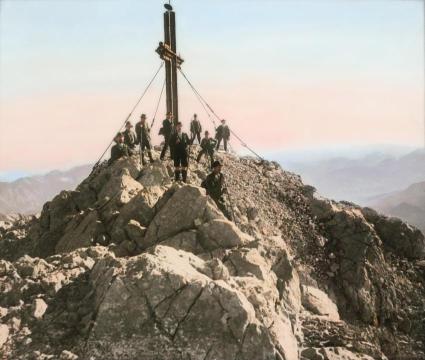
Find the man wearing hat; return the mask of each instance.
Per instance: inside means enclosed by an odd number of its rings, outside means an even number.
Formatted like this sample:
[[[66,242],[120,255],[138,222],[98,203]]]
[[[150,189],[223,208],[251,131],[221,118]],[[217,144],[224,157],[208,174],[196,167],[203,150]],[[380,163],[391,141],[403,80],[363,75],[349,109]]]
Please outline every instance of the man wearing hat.
[[[167,112],[165,121],[163,119],[162,127],[159,132],[159,134],[164,136],[164,145],[160,155],[160,159],[163,160],[168,147],[170,146],[170,149],[171,158],[173,158],[173,148],[170,144],[170,138],[173,132],[173,116],[171,112]]]
[[[197,162],[199,163],[203,155],[208,155],[210,159],[211,163],[211,167],[212,165],[214,160],[213,155],[214,157],[214,151],[217,141],[214,139],[209,137],[209,132],[205,130],[205,136],[200,143],[201,149],[197,157]]]
[[[223,140],[224,145],[224,149],[227,153],[227,142],[229,141],[230,135],[230,130],[226,123],[226,122],[223,118],[221,121],[221,125],[217,127],[216,132],[216,136],[217,142],[216,149],[218,150],[220,146],[221,141]]]
[[[200,185],[205,188],[207,194],[213,199],[217,206],[223,213],[230,220],[230,216],[227,210],[223,196],[227,191],[225,184],[224,176],[221,172],[222,168],[222,164],[218,161],[214,161],[212,165],[212,171]]]
[[[195,139],[196,137],[198,141],[198,144],[201,144],[201,137],[202,127],[199,120],[197,118],[197,114],[194,114],[193,116],[193,120],[191,121],[190,126],[191,139],[190,140],[192,145]]]
[[[109,165],[113,163],[116,160],[120,158],[125,156],[129,156],[128,148],[126,144],[124,144],[124,137],[123,133],[119,132],[120,133],[117,133],[114,139],[115,143],[116,143],[111,149],[111,156],[108,162]]]
[[[146,121],[146,116],[145,114],[141,114],[140,120],[137,124],[136,122],[135,128],[137,139],[137,143],[138,143],[140,147],[141,159],[143,165],[145,165],[146,164],[144,158],[144,150],[147,149],[150,162],[153,163],[153,159],[151,151],[151,143],[150,128],[147,122]]]
[[[181,173],[183,182],[187,181],[188,155],[187,147],[190,145],[190,140],[187,134],[182,132],[182,124],[183,123],[179,122],[176,124],[176,128],[170,138],[170,145],[173,149],[173,156],[175,171],[175,179],[176,181],[180,180],[180,175]]]
[[[134,155],[136,153],[136,149],[137,139],[135,132],[132,130],[133,126],[130,121],[127,121],[125,125],[126,130],[124,132],[124,143],[127,145],[128,149],[130,155]]]

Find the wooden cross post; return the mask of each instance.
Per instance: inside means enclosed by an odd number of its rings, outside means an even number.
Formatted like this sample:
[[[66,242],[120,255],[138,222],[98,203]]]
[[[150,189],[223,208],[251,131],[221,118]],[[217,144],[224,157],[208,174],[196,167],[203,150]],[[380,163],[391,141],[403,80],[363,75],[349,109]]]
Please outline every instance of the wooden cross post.
[[[166,81],[166,107],[167,113],[172,112],[175,125],[178,121],[178,97],[177,76],[177,72],[184,60],[176,53],[176,38],[175,17],[175,13],[170,4],[165,4],[166,11],[164,13],[164,42],[160,42],[156,51],[159,55],[161,59],[165,61]]]

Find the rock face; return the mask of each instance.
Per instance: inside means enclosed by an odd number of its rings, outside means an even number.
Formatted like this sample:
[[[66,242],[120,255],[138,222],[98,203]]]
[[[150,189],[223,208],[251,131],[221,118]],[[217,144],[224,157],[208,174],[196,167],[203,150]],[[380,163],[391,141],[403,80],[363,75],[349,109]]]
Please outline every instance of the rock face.
[[[370,209],[363,209],[349,203],[337,203],[314,196],[314,188],[303,185],[299,177],[284,171],[274,163],[261,162],[221,154],[232,199],[228,204],[234,219],[227,220],[199,185],[206,174],[206,165],[190,164],[190,185],[174,184],[170,181],[169,164],[156,162],[141,169],[137,158],[121,159],[108,167],[104,165],[97,169],[73,191],[63,191],[44,207],[40,217],[9,223],[0,233],[0,355],[13,359],[184,359],[215,360],[378,359],[424,359],[425,330],[423,322],[425,300],[423,260],[425,248],[423,234],[399,221],[387,218]]]

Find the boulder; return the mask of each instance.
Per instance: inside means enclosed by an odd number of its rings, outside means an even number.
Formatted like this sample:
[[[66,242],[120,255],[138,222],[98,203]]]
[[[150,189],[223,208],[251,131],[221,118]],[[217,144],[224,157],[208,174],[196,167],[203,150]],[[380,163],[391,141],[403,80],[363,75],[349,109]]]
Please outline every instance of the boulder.
[[[65,229],[64,234],[59,240],[55,248],[55,253],[63,253],[72,251],[79,248],[95,245],[97,238],[105,232],[105,229],[97,211],[89,211],[74,217],[67,225]]]
[[[148,227],[145,238],[145,247],[148,247],[158,242],[165,240],[174,236],[181,232],[194,229],[206,220],[210,220],[211,217],[224,219],[223,215],[217,212],[211,211],[206,211],[213,206],[205,194],[204,189],[192,185],[189,185],[176,189],[171,195],[165,194],[166,200],[165,204],[161,206],[154,218]]]
[[[315,314],[325,316],[333,321],[339,321],[340,317],[339,316],[338,309],[334,302],[330,299],[326,293],[316,288],[310,286],[306,286],[302,285],[302,303],[305,308]]]
[[[33,314],[34,318],[38,319],[42,318],[48,307],[44,300],[40,298],[38,298],[34,300],[33,307]]]
[[[425,238],[421,231],[397,218],[384,216],[369,208],[363,208],[362,212],[366,219],[374,225],[374,228],[378,235],[385,245],[397,253],[410,259],[421,259],[425,258]]]
[[[224,219],[217,219],[201,224],[198,229],[199,233],[199,239],[203,248],[210,251],[219,248],[226,249],[248,244],[249,242],[253,240],[250,236],[240,231],[234,223]]]
[[[141,244],[146,232],[146,228],[140,225],[140,223],[135,220],[130,220],[124,229],[129,239],[137,244]]]
[[[8,326],[4,324],[0,324],[0,350],[1,350],[3,346],[6,342],[8,338],[9,334],[9,330]]]
[[[118,359],[149,358],[152,354],[161,353],[161,359],[174,359],[178,356],[195,359],[203,359],[209,357],[216,359],[227,359],[236,357],[262,359],[275,358],[277,351],[273,344],[272,335],[267,328],[258,321],[254,309],[242,292],[230,286],[224,280],[216,280],[204,274],[211,274],[206,263],[195,255],[163,246],[155,246],[150,252],[128,259],[119,273],[113,277],[106,262],[99,263],[93,272],[101,275],[94,280],[96,287],[103,283],[111,284],[97,294],[98,309],[96,316],[97,320],[88,340],[87,357],[108,354],[110,359]]]

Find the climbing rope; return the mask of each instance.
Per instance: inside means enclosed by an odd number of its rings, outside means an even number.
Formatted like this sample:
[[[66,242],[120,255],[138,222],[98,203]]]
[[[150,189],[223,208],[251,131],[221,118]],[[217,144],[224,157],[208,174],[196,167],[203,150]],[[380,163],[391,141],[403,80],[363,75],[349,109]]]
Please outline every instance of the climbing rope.
[[[125,119],[118,131],[119,133],[125,124],[130,118],[137,107],[148,90],[152,84],[164,64],[162,61],[158,69],[151,80],[150,81],[141,95],[133,107],[129,114]],[[102,154],[97,162],[95,163],[94,168],[96,168],[112,144],[114,140],[111,140],[105,150]]]
[[[166,84],[166,80],[164,79],[163,85],[158,100],[155,111],[153,117],[150,127],[151,127],[151,129],[154,124],[158,110],[163,93]]]
[[[218,120],[221,121],[222,117],[221,119],[212,108],[206,101],[199,92],[190,81],[180,67],[179,71],[188,83],[198,98],[198,99],[202,104],[202,101],[205,105]],[[238,139],[242,146],[244,147],[256,156],[259,160],[264,161],[264,159],[241,139],[229,126],[230,133],[237,139]],[[213,120],[214,126],[216,129],[215,123]]]
[[[204,101],[202,97],[181,69],[179,69],[180,72],[185,79],[188,83],[193,92],[205,111],[209,119],[213,124],[215,130],[217,128],[216,124],[214,120],[211,116],[206,106],[210,106]]]

